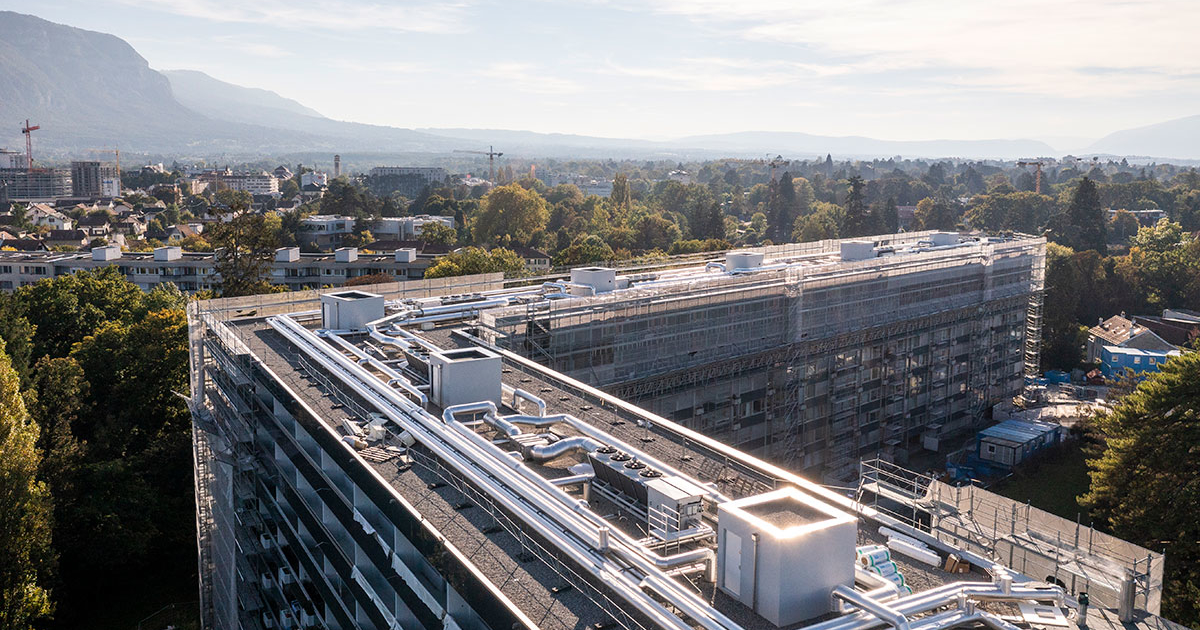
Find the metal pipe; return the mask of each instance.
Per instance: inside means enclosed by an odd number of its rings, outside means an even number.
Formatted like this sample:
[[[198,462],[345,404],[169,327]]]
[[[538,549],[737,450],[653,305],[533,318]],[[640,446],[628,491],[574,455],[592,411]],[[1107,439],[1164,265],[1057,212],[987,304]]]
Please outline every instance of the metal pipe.
[[[898,630],[909,630],[909,623],[904,614],[882,602],[865,596],[857,591],[844,585],[839,585],[833,589],[832,596],[846,602],[879,618]]]
[[[509,422],[496,415],[497,408],[494,402],[488,401],[481,401],[473,403],[467,403],[449,406],[443,410],[443,421],[447,424],[454,424],[458,423],[454,415],[461,413],[475,413],[484,412],[484,421],[493,426],[510,438],[522,434],[521,430]]]
[[[373,376],[340,354],[311,340],[316,336],[285,317],[268,319],[269,323],[312,358],[338,376],[345,384],[368,400],[375,402],[385,414],[417,435],[432,451],[481,488],[490,489],[489,496],[522,518],[527,525],[558,544],[559,548],[622,594],[623,598],[650,618],[665,626],[682,630],[690,627],[661,604],[647,597],[624,570],[610,565],[596,565],[594,556],[552,529],[550,522],[543,520],[557,514],[559,519],[568,518],[569,512],[560,512],[559,502],[540,503],[536,495],[499,484],[499,469],[484,475],[477,474],[474,467],[482,465],[486,468],[486,461],[472,461],[462,454],[463,445],[453,446],[455,432],[445,432],[428,423],[433,418],[427,412],[391,390],[382,387]],[[671,601],[696,597],[681,589],[673,589]],[[522,501],[538,502],[542,513],[531,512]],[[706,629],[732,628],[737,626],[704,622]]]
[[[536,405],[538,409],[538,417],[545,417],[547,407],[545,401],[541,398],[534,395],[520,388],[514,388],[512,392],[512,405],[515,410],[517,407],[517,399],[520,398],[528,401]]]
[[[524,447],[521,452],[528,460],[543,461],[553,459],[574,450],[593,451],[606,445],[590,437],[580,436],[575,437],[565,438],[551,444],[533,445]]]
[[[705,269],[706,272],[712,269],[717,269],[722,272],[727,272],[726,265],[723,263],[714,261],[706,264]]]
[[[550,481],[553,485],[561,487],[576,485],[590,482],[595,477],[594,473],[582,473],[580,474],[552,479]]]

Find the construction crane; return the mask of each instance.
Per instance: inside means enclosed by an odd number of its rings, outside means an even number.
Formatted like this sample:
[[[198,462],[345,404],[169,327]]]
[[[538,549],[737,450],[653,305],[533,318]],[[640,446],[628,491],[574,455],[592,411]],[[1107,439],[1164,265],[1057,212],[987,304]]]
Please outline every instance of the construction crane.
[[[1040,161],[1018,161],[1017,163],[1019,167],[1036,166],[1035,191],[1037,194],[1041,194],[1042,172],[1042,168],[1045,163]]]
[[[463,153],[483,155],[487,155],[489,159],[489,181],[495,181],[494,170],[494,159],[503,155],[503,153],[494,151],[494,146],[489,146],[489,151],[461,150],[454,150],[455,153]]]
[[[771,159],[766,158],[762,159],[743,159],[733,158],[718,160],[725,163],[765,164],[770,166],[771,183],[775,184],[777,180],[777,169],[781,166],[786,166],[790,164],[790,160],[784,160],[781,155],[777,155],[775,158]]]
[[[120,171],[120,152],[118,147],[114,149],[88,149],[87,151],[90,153],[112,153],[115,155],[116,167],[119,175]]]
[[[32,149],[32,132],[36,130],[40,129],[40,125],[31,125],[29,120],[27,119],[21,131],[25,136],[26,144],[27,170],[31,173],[33,168]]]

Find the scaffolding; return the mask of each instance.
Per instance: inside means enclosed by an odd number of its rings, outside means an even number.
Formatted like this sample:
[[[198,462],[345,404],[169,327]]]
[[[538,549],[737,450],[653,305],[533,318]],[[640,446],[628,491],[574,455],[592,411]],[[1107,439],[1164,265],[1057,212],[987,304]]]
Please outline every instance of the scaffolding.
[[[1058,584],[1073,593],[1088,592],[1096,605],[1120,610],[1134,608],[1158,615],[1161,607],[1164,556],[1092,528],[1079,520],[1071,521],[972,485],[951,486],[933,477],[876,459],[862,462],[856,498],[861,503],[928,533],[953,546],[966,549],[1036,579]]]
[[[572,300],[544,300],[483,312],[479,322],[487,340],[741,448],[788,466],[841,479],[853,478],[858,457],[878,455],[903,461],[922,446],[926,432],[936,437],[960,435],[983,422],[992,405],[1014,398],[1023,389],[1023,375],[1037,369],[1044,281],[1044,238],[1015,237],[851,262],[841,261],[839,240],[764,248],[768,268],[752,273],[643,277],[629,289]],[[929,233],[874,237],[877,247],[912,245],[928,237]]]

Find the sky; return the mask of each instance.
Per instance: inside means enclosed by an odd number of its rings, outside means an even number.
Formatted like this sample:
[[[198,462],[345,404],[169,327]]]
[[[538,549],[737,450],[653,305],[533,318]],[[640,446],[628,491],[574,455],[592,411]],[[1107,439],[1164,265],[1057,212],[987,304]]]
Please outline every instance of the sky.
[[[73,0],[0,0],[0,9],[29,12],[52,21],[117,35],[132,44],[154,69],[193,69],[235,84],[272,90],[336,119],[413,128],[457,127],[515,129],[613,137],[657,139],[752,130],[789,131],[902,140],[934,139],[1035,138],[1067,151],[1110,132],[1200,113],[1200,38],[1195,35],[1200,6],[1195,0],[844,0],[816,3],[803,0],[578,0],[553,1],[413,0]]]

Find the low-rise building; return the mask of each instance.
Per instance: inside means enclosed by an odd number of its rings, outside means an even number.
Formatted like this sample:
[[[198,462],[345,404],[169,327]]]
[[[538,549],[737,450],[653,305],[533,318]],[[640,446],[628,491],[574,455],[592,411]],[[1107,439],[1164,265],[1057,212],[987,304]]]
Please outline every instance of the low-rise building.
[[[1100,322],[1089,330],[1086,348],[1086,361],[1091,363],[1102,362],[1103,348],[1107,346],[1165,352],[1176,348],[1148,328],[1137,324],[1122,313]]]
[[[48,232],[43,240],[48,247],[67,247],[76,248],[85,247],[89,242],[89,238],[88,233],[83,230],[77,229],[69,229],[67,230],[52,230]]]
[[[523,259],[528,270],[535,273],[548,272],[551,268],[551,257],[548,253],[532,248],[520,246],[512,246],[511,249],[519,256]]]
[[[74,223],[72,219],[48,204],[40,203],[33,203],[26,210],[26,218],[32,225],[48,227],[53,230],[69,230],[74,227]]]
[[[1174,357],[1182,354],[1180,350],[1174,349],[1168,351],[1160,350],[1146,350],[1137,348],[1106,345],[1101,349],[1100,368],[1105,377],[1112,379],[1118,378],[1125,374],[1126,370],[1130,370],[1135,374],[1140,375],[1145,373],[1158,371],[1161,365]]]
[[[127,279],[146,291],[169,281],[185,292],[220,289],[220,276],[216,269],[214,253],[208,252],[186,252],[175,246],[160,247],[151,252],[122,252],[119,246],[98,247],[89,252],[47,252],[42,241],[17,241],[0,242],[0,249],[17,251],[0,251],[0,289],[11,290],[47,278],[70,274],[80,270],[116,266]],[[265,279],[272,284],[294,290],[344,286],[349,281],[362,276],[387,275],[401,281],[423,278],[425,270],[442,254],[405,248],[384,254],[359,253],[355,248],[345,248],[334,253],[302,254],[298,248],[283,248],[277,251],[272,266]],[[34,251],[24,250],[25,245]]]

